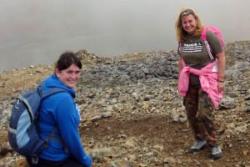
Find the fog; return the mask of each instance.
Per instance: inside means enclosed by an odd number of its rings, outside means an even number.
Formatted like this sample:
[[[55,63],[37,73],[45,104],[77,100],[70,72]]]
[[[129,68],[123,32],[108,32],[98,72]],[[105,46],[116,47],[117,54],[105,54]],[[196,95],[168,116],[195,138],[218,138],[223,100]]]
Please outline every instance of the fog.
[[[18,68],[33,64],[52,64],[62,52],[68,50],[77,51],[81,49],[85,49],[99,56],[116,56],[132,52],[159,50],[167,50],[176,49],[176,42],[174,25],[178,14],[181,9],[188,7],[195,9],[200,16],[203,23],[216,25],[221,28],[224,34],[226,42],[230,42],[250,39],[250,16],[249,12],[250,0],[211,0],[207,1],[197,0],[39,0],[0,0],[1,5],[0,8],[0,52],[1,56],[0,71],[6,70],[12,68]]]

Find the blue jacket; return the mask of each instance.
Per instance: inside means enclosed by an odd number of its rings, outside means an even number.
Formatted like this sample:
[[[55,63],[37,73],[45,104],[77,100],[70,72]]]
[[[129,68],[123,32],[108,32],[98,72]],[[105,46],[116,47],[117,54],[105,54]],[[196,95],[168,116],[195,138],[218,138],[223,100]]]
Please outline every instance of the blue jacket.
[[[62,82],[58,78],[56,75],[52,75],[42,82],[42,90],[45,91],[55,87],[64,89],[66,92],[61,92],[48,97],[42,101],[39,116],[39,122],[38,126],[40,135],[42,139],[47,139],[49,135],[51,136],[48,145],[42,152],[40,155],[40,158],[53,161],[61,161],[66,159],[70,156],[74,157],[77,160],[84,165],[85,164],[86,156],[83,145],[81,143],[79,132],[80,115],[74,100],[75,94],[75,90],[67,86]]]

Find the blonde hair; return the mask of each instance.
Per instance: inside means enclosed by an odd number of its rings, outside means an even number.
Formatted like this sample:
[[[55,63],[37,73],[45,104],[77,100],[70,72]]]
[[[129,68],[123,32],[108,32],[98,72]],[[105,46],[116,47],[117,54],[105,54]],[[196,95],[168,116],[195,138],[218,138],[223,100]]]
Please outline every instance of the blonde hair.
[[[197,25],[194,35],[195,36],[199,37],[201,34],[202,26],[201,21],[199,17],[195,12],[193,9],[188,8],[183,10],[180,13],[176,22],[176,34],[178,42],[180,42],[184,40],[187,35],[187,32],[183,29],[182,24],[182,19],[184,16],[193,15],[197,22]]]

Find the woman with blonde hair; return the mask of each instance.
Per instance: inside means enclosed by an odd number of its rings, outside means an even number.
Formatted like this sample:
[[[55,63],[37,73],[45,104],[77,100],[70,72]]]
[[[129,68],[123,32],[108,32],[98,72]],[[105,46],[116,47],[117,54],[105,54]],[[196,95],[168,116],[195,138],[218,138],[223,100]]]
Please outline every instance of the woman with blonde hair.
[[[207,31],[206,36],[210,49],[210,50],[206,46],[205,41],[200,38],[204,28],[199,17],[193,9],[186,9],[181,11],[176,22],[176,31],[178,43],[178,52],[180,56],[178,65],[179,71],[179,75],[178,86],[179,92],[184,98],[183,102],[189,122],[194,134],[195,141],[189,150],[192,152],[199,151],[206,146],[211,146],[211,154],[212,158],[217,159],[222,157],[222,151],[217,142],[216,131],[213,119],[213,110],[217,107],[220,100],[221,100],[224,87],[224,78],[225,58],[224,49],[216,35],[213,32]],[[210,59],[209,53],[210,51],[215,59]],[[205,88],[204,83],[208,83],[211,85]],[[185,87],[187,91],[180,90]]]

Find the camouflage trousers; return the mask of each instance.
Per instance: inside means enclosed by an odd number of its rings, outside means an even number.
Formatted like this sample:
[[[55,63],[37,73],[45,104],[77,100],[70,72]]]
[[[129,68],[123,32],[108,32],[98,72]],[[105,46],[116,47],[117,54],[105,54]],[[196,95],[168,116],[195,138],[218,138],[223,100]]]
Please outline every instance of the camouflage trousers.
[[[183,101],[186,111],[187,116],[189,121],[189,123],[193,131],[195,139],[203,140],[207,140],[208,144],[212,145],[216,144],[216,133],[215,126],[213,122],[214,117],[212,104],[210,99],[206,93],[202,91],[199,87],[192,87],[190,86],[186,96],[184,97],[184,101]]]

